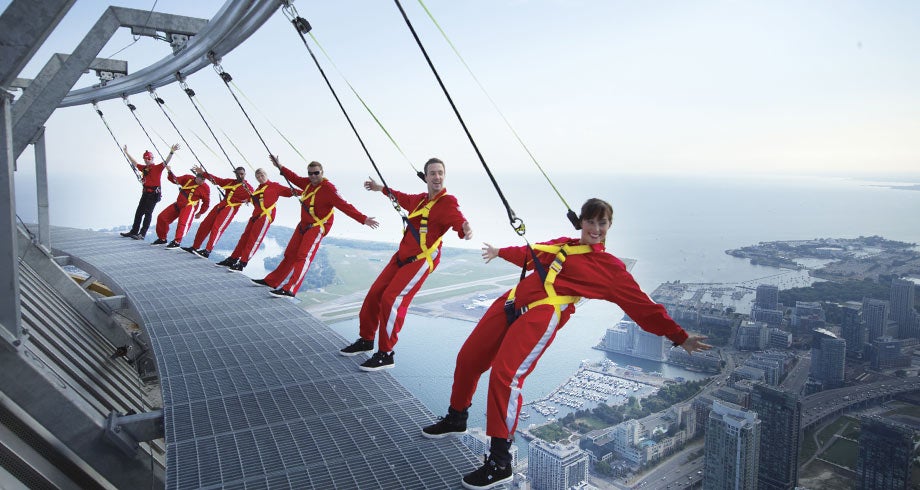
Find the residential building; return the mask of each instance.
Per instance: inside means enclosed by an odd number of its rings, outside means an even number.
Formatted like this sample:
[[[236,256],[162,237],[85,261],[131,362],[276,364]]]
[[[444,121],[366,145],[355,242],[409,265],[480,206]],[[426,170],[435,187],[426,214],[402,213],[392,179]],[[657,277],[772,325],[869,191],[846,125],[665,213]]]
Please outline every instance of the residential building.
[[[825,329],[817,329],[813,331],[812,340],[810,377],[821,385],[823,390],[842,387],[844,378],[846,344],[845,340],[839,338],[833,333]]]
[[[912,457],[914,431],[908,426],[876,416],[865,416],[860,418],[861,423],[857,464],[857,487],[864,490],[878,490],[908,489],[910,484],[910,469]]]
[[[535,439],[529,442],[528,455],[528,468],[527,473],[532,489],[537,490],[565,490],[587,481],[589,460],[588,454],[576,445],[567,445],[546,442],[540,439]]]
[[[798,457],[803,438],[801,427],[802,409],[801,397],[795,393],[757,383],[754,387],[751,397],[751,411],[755,412],[761,421],[761,432],[758,477],[758,490],[793,490],[797,483]]]
[[[715,400],[709,416],[706,433],[703,488],[713,490],[743,490],[756,488],[758,474],[761,430],[761,422],[753,411],[746,411],[735,405]]]
[[[896,322],[898,326],[898,338],[917,338],[919,333],[913,330],[913,321],[915,293],[915,285],[912,281],[904,279],[894,279],[891,284],[890,297],[890,319]]]

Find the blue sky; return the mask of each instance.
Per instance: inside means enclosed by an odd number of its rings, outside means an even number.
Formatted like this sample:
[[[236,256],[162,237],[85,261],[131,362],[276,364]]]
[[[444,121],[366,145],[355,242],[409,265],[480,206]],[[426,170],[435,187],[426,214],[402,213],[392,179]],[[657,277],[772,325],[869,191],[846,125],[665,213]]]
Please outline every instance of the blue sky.
[[[770,1],[454,1],[430,0],[427,4],[484,85],[551,176],[555,173],[762,174],[904,175],[917,172],[920,155],[920,29],[920,4],[908,1]],[[449,175],[483,176],[482,169],[392,1],[294,2],[334,61],[374,110],[417,166],[434,154],[448,162]],[[258,33],[222,61],[237,84],[310,159],[321,160],[348,199],[369,203],[359,183],[372,169],[295,33],[280,11]],[[53,193],[71,188],[96,189],[101,176],[120,182],[99,205],[113,201],[133,209],[136,189],[107,132],[89,107],[59,109],[48,123],[47,140]],[[499,181],[536,169],[416,2],[402,1]],[[265,152],[216,75],[207,68],[188,78],[212,120],[231,136],[253,166],[266,166]],[[320,59],[389,182],[398,189],[419,186],[409,167],[361,108],[325,57]],[[70,52],[109,2],[85,0],[77,2],[21,76],[33,77],[53,52]],[[208,135],[184,95],[173,85],[157,90],[177,115],[177,122],[211,170],[229,173],[230,164],[198,146],[193,134]],[[133,42],[128,31],[118,33],[99,56],[116,54],[135,71],[170,54],[167,44],[146,37]],[[119,99],[101,105],[120,138],[136,155],[149,145]],[[178,139],[146,93],[130,97],[143,121],[169,141]],[[210,18],[224,2],[157,0],[157,11]],[[253,113],[271,148],[288,164],[304,165],[257,113]],[[17,193],[29,198],[31,151],[21,158]],[[187,149],[174,162],[184,170],[195,163]],[[154,1],[138,1],[126,6],[149,10]],[[79,86],[98,82],[87,74]]]

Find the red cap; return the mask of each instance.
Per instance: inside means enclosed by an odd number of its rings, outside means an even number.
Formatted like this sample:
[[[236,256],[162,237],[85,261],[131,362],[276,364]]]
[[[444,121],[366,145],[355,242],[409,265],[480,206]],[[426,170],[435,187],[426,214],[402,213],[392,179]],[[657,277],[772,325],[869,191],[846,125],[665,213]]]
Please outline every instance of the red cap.
[[[144,152],[143,157],[146,160],[153,160],[153,156],[152,152],[148,150]]]

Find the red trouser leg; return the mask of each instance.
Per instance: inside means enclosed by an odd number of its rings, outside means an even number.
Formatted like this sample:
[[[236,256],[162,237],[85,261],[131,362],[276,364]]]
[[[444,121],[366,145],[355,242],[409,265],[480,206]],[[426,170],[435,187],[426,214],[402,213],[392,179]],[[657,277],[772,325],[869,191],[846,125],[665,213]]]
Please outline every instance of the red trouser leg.
[[[200,223],[192,244],[192,248],[199,249],[204,242],[205,239],[211,231],[211,228],[215,221],[217,216],[224,208],[223,204],[219,204],[212,209]]]
[[[273,220],[274,215],[270,216],[262,215],[254,222],[246,242],[241,250],[241,254],[239,258],[241,262],[248,262],[258,249]]]
[[[171,204],[165,208],[158,214],[155,228],[158,240],[159,239],[165,240],[168,235],[169,228],[171,223],[176,220],[179,215],[179,210],[177,204]]]
[[[399,267],[396,261],[395,253],[371,286],[365,298],[359,313],[359,336],[363,339],[371,341],[375,339],[378,328],[381,299],[386,287],[391,281]]]
[[[398,335],[404,322],[410,303],[429,275],[428,264],[423,260],[417,260],[402,266],[397,269],[390,282],[386,285],[380,298],[377,323],[379,336],[378,345],[379,350],[386,352],[392,351],[398,340]],[[435,257],[435,266],[437,265],[439,257]]]
[[[230,258],[238,259],[242,256],[243,250],[251,240],[249,239],[256,222],[259,219],[251,217],[248,221],[246,226],[235,248],[229,257]]]
[[[565,323],[557,320],[554,307],[548,305],[538,306],[526,312],[509,327],[496,310],[501,307],[496,303],[490,309],[491,315],[484,316],[458,354],[457,371],[469,371],[469,373],[455,374],[455,385],[458,378],[462,381],[457,387],[457,404],[466,403],[466,395],[458,392],[468,383],[467,379],[487,362],[492,362],[487,399],[487,422],[486,433],[491,437],[508,439],[513,438],[523,400],[521,392],[526,377],[533,371],[542,355],[554,339],[556,332]],[[452,393],[452,407],[455,402]]]
[[[296,294],[303,282],[306,274],[314,258],[325,235],[320,227],[313,227],[304,234],[299,247],[298,246],[294,260],[294,266],[292,270],[290,279],[285,286],[284,289],[292,293]]]
[[[215,218],[214,222],[210,228],[210,236],[205,250],[211,251],[219,240],[239,210],[239,206],[230,207],[228,206],[222,209],[219,215]]]
[[[194,216],[197,206],[192,205],[188,205],[183,207],[179,214],[179,218],[175,234],[174,241],[180,244],[194,219]]]
[[[296,251],[299,247],[303,239],[304,235],[297,227],[294,231],[285,249],[282,260],[276,268],[263,279],[270,287],[277,288],[285,280],[293,269],[296,255]]]
[[[461,412],[471,405],[481,375],[491,368],[493,360],[507,331],[507,318],[503,308],[509,292],[495,300],[484,314],[459,351],[457,356],[450,401],[450,407]]]

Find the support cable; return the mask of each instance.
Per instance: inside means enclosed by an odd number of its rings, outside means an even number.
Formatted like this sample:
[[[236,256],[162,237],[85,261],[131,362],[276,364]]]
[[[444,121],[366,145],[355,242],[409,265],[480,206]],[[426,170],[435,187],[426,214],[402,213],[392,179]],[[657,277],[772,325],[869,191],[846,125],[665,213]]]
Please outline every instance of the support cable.
[[[160,159],[160,161],[165,161],[164,157],[151,137],[149,133],[138,117],[136,113],[136,106],[131,103],[130,102],[126,94],[122,94],[123,101],[130,111],[135,120],[138,124],[146,136],[151,145],[156,152]]]
[[[299,16],[294,6],[287,1],[286,4],[282,9],[291,21],[298,35],[307,49],[313,61],[331,92],[339,107],[360,144],[385,189],[393,207],[401,217],[404,224],[410,228],[415,236],[419,236],[418,231],[414,229],[390,188],[360,135],[314,53],[312,49],[309,45],[304,35],[311,30],[311,26],[307,20]],[[424,181],[424,174],[417,172],[417,175]]]
[[[99,109],[96,101],[92,101],[93,110],[98,114],[108,131],[116,145],[120,153],[124,157],[126,162],[134,173],[138,182],[142,184],[143,179],[137,169],[125,153],[123,148],[114,134],[114,133],[104,117],[103,112]]]
[[[515,231],[519,236],[524,237],[526,230],[524,222],[516,216],[493,175],[451,96],[436,69],[399,0],[394,0],[400,12],[437,81],[446,97],[471,144],[482,165],[490,179],[506,210],[510,224]]]
[[[467,63],[459,51],[425,4],[423,0],[417,0],[430,19],[466,69],[467,71],[502,119],[515,138],[550,185],[563,204],[567,209],[567,217],[572,223],[576,230],[581,228],[578,217],[566,201],[518,133]]]

